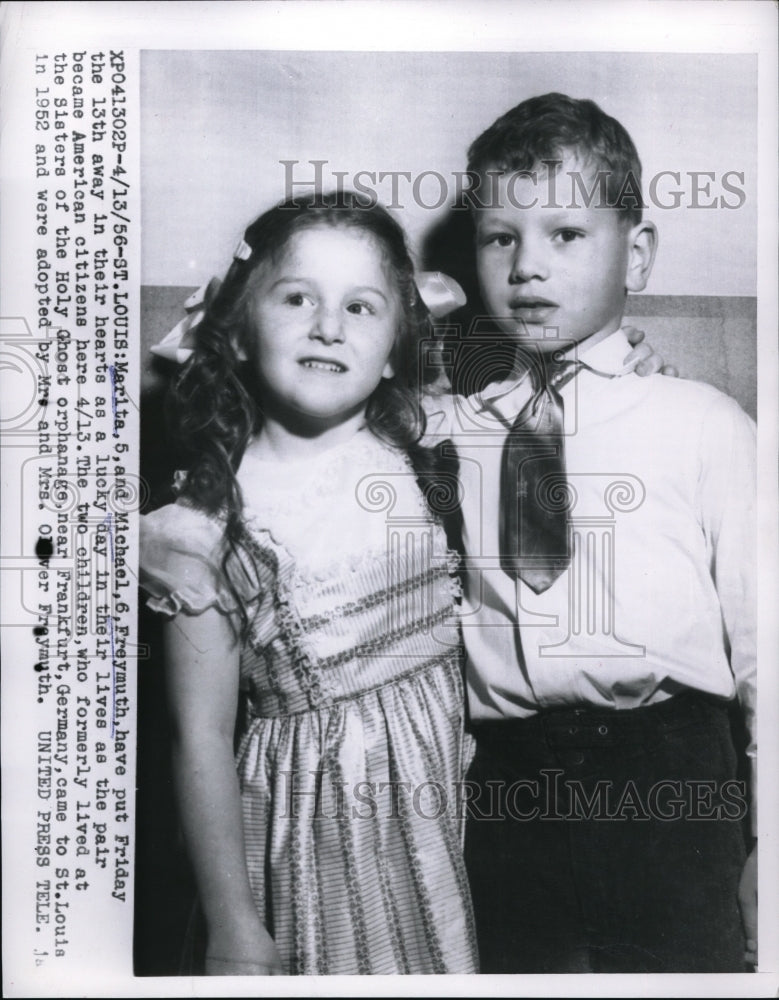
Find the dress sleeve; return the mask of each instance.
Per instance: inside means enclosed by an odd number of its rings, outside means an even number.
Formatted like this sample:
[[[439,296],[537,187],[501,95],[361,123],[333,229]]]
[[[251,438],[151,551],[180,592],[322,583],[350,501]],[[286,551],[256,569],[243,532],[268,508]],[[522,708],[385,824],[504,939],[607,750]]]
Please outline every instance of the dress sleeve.
[[[171,617],[179,613],[199,614],[213,606],[225,614],[238,610],[238,601],[228,585],[222,567],[222,542],[223,528],[219,521],[179,501],[140,518],[140,585],[149,596],[147,604],[151,609]],[[236,573],[230,573],[244,607],[256,598],[260,588],[245,561],[240,561]]]

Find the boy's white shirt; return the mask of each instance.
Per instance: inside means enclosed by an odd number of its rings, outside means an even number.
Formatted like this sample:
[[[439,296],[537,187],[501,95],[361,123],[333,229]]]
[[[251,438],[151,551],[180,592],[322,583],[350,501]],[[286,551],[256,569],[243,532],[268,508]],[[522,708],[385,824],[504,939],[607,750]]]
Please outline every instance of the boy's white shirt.
[[[599,373],[622,377],[606,378],[584,369],[564,387],[567,475],[577,497],[572,510],[576,554],[590,546],[590,559],[573,558],[572,567],[540,596],[502,571],[497,562],[501,455],[507,429],[531,392],[528,378],[493,385],[471,397],[451,395],[429,399],[427,445],[451,437],[459,458],[467,572],[462,617],[470,714],[473,720],[528,716],[543,708],[585,704],[622,709],[658,702],[687,687],[728,698],[739,695],[751,737],[749,755],[755,756],[756,547],[755,526],[755,424],[733,400],[707,385],[663,376],[638,377],[623,365],[631,346],[621,329],[578,356]]]

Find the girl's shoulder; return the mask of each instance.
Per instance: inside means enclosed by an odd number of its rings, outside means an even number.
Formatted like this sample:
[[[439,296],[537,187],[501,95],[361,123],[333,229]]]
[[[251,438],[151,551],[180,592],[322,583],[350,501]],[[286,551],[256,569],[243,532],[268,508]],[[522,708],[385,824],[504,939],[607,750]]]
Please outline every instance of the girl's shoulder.
[[[140,568],[152,566],[163,559],[169,561],[179,556],[208,562],[218,557],[224,533],[224,523],[219,517],[211,516],[184,500],[179,499],[172,503],[140,517]]]
[[[224,523],[218,515],[209,515],[185,499],[179,498],[174,502],[161,507],[148,514],[142,515],[140,519],[142,540],[153,538],[156,543],[180,545],[185,544],[200,550],[212,548],[220,543],[224,529]]]
[[[213,606],[226,614],[237,610],[238,601],[249,603],[257,594],[258,585],[249,573],[231,573],[232,587],[227,582],[223,567],[223,548],[224,522],[217,516],[211,516],[180,499],[140,518],[140,547],[139,570],[140,585],[149,595],[148,605],[154,610],[172,616],[181,611],[191,614],[198,614]]]

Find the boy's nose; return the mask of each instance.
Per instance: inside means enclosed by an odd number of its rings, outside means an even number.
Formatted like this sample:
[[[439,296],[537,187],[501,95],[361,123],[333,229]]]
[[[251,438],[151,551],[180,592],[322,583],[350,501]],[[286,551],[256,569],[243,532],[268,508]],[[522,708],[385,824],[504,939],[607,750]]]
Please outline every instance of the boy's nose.
[[[509,278],[511,284],[525,283],[534,279],[545,280],[548,276],[548,268],[543,258],[539,248],[527,243],[523,243],[517,247],[513,257]]]
[[[328,344],[338,342],[343,342],[344,338],[343,325],[339,311],[322,307],[317,312],[316,319],[311,332],[311,337]]]

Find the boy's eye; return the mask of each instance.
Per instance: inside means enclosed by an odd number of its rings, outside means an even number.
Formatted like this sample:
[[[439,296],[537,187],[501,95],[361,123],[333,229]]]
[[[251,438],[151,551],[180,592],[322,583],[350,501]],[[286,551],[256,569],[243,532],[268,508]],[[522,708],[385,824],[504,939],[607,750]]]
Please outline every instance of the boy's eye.
[[[483,239],[483,245],[494,245],[500,247],[507,247],[512,246],[515,242],[515,238],[512,234],[504,232],[497,233],[489,234]]]
[[[356,301],[351,303],[347,307],[347,311],[355,315],[375,315],[375,308],[365,301]]]
[[[564,243],[571,243],[585,235],[580,231],[572,229],[562,229],[556,234],[560,241]]]

